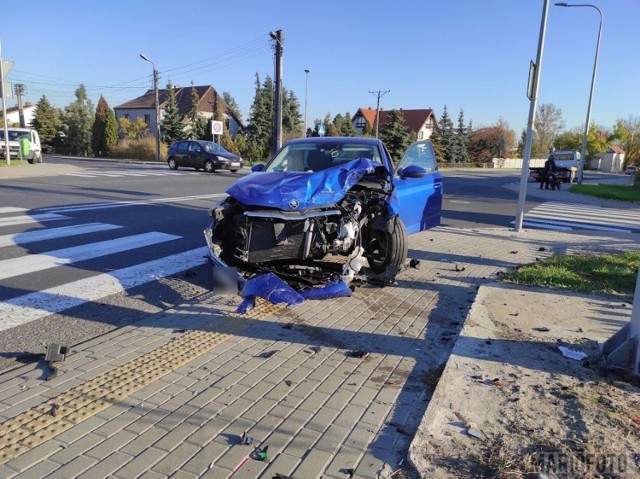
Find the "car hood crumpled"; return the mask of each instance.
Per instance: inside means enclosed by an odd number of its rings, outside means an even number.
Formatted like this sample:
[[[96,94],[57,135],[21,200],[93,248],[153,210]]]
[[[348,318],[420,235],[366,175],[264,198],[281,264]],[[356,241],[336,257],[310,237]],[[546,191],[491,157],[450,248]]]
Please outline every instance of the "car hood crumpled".
[[[231,196],[244,205],[274,208],[287,211],[297,211],[331,205],[339,201],[344,197],[348,190],[366,175],[382,170],[388,176],[387,168],[367,158],[360,158],[347,163],[317,172],[255,172],[240,179],[225,191]]]

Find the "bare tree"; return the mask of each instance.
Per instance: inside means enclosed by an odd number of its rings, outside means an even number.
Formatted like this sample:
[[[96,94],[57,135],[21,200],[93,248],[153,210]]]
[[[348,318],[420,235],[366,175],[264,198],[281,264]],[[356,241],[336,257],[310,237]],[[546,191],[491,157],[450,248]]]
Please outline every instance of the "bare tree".
[[[552,148],[554,139],[558,136],[565,125],[561,109],[552,104],[539,104],[537,108],[535,124],[535,134],[532,151],[532,157],[545,157]]]

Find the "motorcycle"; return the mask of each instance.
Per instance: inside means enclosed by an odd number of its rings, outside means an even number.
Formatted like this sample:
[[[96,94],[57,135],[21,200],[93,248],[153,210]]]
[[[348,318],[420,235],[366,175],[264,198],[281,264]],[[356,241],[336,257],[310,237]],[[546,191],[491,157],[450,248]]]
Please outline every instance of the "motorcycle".
[[[544,175],[541,181],[540,189],[544,188],[547,189],[551,188],[553,190],[560,189],[561,185],[561,181],[557,172],[549,171],[544,174]]]

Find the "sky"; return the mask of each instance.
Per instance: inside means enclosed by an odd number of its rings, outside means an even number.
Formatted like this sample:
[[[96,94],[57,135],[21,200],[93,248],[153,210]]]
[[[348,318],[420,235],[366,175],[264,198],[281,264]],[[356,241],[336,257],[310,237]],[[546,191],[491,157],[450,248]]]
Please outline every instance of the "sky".
[[[269,2],[250,0],[112,0],[99,2],[86,0],[30,0],[0,19],[0,37],[3,59],[15,63],[5,80],[26,85],[26,100],[36,103],[44,94],[57,107],[63,108],[73,101],[76,88],[82,82],[95,106],[101,94],[112,108],[152,89],[152,65],[139,57],[143,52],[160,72],[160,88],[164,88],[168,80],[177,85],[211,85],[220,93],[227,91],[235,98],[246,122],[255,91],[255,75],[274,77],[274,50],[268,33],[280,29],[284,31],[283,84],[299,98],[303,116],[306,99],[307,125],[328,114],[354,114],[359,107],[376,107],[376,91],[387,91],[379,103],[382,109],[409,109],[432,108],[439,118],[445,106],[455,121],[461,109],[474,127],[489,126],[502,118],[517,132],[526,127],[530,103],[526,96],[529,63],[536,58],[544,0],[273,0]],[[555,6],[551,0],[549,10],[537,103],[551,103],[562,110],[567,130],[584,128],[596,48],[599,19],[597,10],[587,7],[565,8]],[[596,124],[611,128],[617,119],[640,115],[640,36],[638,32],[640,0],[592,0],[604,18],[591,118]],[[7,106],[15,106],[15,98],[7,100]]]

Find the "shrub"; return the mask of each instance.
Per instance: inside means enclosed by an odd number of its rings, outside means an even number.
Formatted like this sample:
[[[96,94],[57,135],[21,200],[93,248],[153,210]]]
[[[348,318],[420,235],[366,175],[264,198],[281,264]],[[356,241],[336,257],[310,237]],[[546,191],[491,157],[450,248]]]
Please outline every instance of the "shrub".
[[[151,161],[155,160],[155,138],[151,137],[145,137],[135,140],[127,139],[119,141],[110,151],[110,156],[114,158],[125,159],[134,159]],[[162,162],[167,158],[167,145],[161,142],[160,149],[160,158]]]

